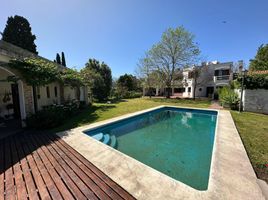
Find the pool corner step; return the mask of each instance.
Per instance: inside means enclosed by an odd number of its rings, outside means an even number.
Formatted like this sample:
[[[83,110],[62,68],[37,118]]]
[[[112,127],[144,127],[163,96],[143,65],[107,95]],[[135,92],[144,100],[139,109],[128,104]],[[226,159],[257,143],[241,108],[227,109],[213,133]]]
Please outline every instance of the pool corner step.
[[[109,134],[105,134],[104,136],[103,134],[103,138],[102,143],[107,144],[110,142],[110,138],[111,139]]]
[[[94,135],[92,135],[93,138],[99,141],[101,141],[103,139],[104,135],[103,133],[98,133]]]
[[[109,146],[113,147],[114,149],[116,147],[117,141],[115,135],[112,135],[111,138]]]

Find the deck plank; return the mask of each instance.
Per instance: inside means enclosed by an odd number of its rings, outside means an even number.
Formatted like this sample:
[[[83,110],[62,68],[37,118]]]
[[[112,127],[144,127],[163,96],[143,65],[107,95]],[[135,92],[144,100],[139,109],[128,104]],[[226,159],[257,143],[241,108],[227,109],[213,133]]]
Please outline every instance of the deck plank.
[[[29,197],[29,198],[34,199],[39,199],[39,197],[37,193],[37,188],[35,186],[34,180],[32,176],[30,167],[28,165],[28,161],[27,163],[26,157],[23,156],[23,153],[22,155],[20,150],[18,153],[18,154],[21,159],[20,158],[20,162],[24,178],[25,184],[27,189],[27,193]],[[12,137],[12,142],[13,144],[16,140],[16,138],[14,142],[13,138]],[[14,151],[16,150],[12,148],[12,151]],[[15,174],[15,171],[14,172]],[[17,183],[16,184],[17,186]]]
[[[105,188],[104,184],[102,185],[101,185],[103,182],[100,183],[98,177],[96,176],[92,173],[85,167],[83,167],[82,163],[77,160],[78,159],[72,160],[73,159],[72,157],[68,157],[66,153],[68,152],[67,150],[64,154],[63,151],[54,143],[57,141],[53,140],[53,143],[50,144],[53,145],[54,148],[66,162],[77,174],[88,186],[100,199],[118,199],[118,200],[122,199],[120,196],[115,193],[109,192],[107,194],[104,192],[110,191],[112,190],[108,187]]]
[[[71,193],[68,189],[66,185],[64,183],[61,178],[52,165],[46,156],[41,147],[44,145],[39,146],[36,144],[32,137],[33,136],[28,136],[28,138],[35,147],[37,152],[39,155],[41,159],[44,164],[44,165],[54,182],[57,188],[61,191],[61,195],[62,195],[64,199],[66,199],[70,200],[74,199],[74,198]]]
[[[86,171],[90,170],[91,171],[95,174],[105,183],[124,199],[135,199],[135,198],[131,196],[128,192],[121,187],[105,174],[101,171],[95,166],[80,154],[65,142],[57,136],[53,135],[49,135],[49,137],[53,138],[53,139],[55,143],[63,148],[63,151],[67,151],[69,152],[68,155],[76,157],[77,160],[75,161],[77,162],[79,161],[87,166],[87,170],[84,171]]]
[[[28,194],[27,193],[26,184],[23,179],[23,172],[20,165],[20,161],[17,150],[15,143],[16,142],[11,142],[12,156],[12,160],[14,173],[16,189],[17,196],[19,200],[22,199],[27,199]],[[14,140],[13,137],[12,139]],[[35,190],[34,192],[36,192]],[[32,196],[34,196],[33,194]]]
[[[22,155],[20,150],[19,153],[19,157],[21,157],[20,164],[21,162],[21,166],[23,173],[26,186],[28,195],[30,199],[40,199],[37,193],[37,188],[35,186],[34,180],[31,173],[31,170],[26,159],[26,157]],[[12,151],[15,151],[15,149],[12,149]],[[15,141],[16,143],[16,138]]]
[[[4,180],[4,145],[3,140],[0,140],[0,200],[4,200],[4,191],[5,193],[4,189],[5,185]]]
[[[49,142],[45,147],[44,145],[42,146],[41,145],[47,142],[48,141],[42,142],[40,136],[36,137],[37,136],[34,136],[32,137],[36,144],[38,144],[41,148],[48,159],[51,163],[54,168],[60,176],[70,190],[73,196],[77,199],[82,199],[80,200],[86,199],[86,198],[79,189],[75,183],[69,176],[66,172],[64,166],[61,166],[58,162],[59,160],[53,157],[53,156],[49,150],[48,151]]]
[[[11,155],[10,142],[10,138],[6,138],[4,143],[5,149],[5,184],[5,194],[6,192],[5,198],[11,200],[16,199],[15,187],[14,182],[12,165],[11,158],[12,158]]]
[[[77,175],[79,172],[76,171],[76,167],[73,167],[68,165],[66,160],[64,154],[62,154],[55,149],[53,148],[54,144],[52,140],[51,142],[47,147],[51,153],[55,158],[62,166],[66,172],[77,185],[86,197],[90,198],[91,199],[98,199],[96,195],[88,188],[84,179],[85,178]],[[45,139],[46,141],[48,140],[46,139]],[[43,137],[42,139],[44,139]],[[89,184],[88,182],[87,184]]]
[[[63,200],[62,196],[61,196],[60,192],[53,181],[44,164],[39,156],[39,155],[29,139],[28,140],[29,136],[25,136],[24,139],[28,147],[30,152],[32,152],[33,157],[40,172],[42,176],[50,194],[52,198],[52,199]]]
[[[21,158],[22,157],[26,157],[27,160],[32,172],[34,180],[35,180],[38,190],[41,199],[46,200],[50,200],[51,198],[49,194],[46,186],[42,178],[41,174],[38,169],[31,152],[30,152],[28,147],[26,143],[23,139],[23,138],[18,139],[18,137],[15,137],[15,142],[17,146],[18,152]]]
[[[27,200],[43,199],[48,200],[53,199],[57,200],[68,199],[114,199],[118,200],[125,199],[136,199],[116,183],[56,135],[28,133],[20,133],[0,140],[0,200],[11,199],[29,199]]]

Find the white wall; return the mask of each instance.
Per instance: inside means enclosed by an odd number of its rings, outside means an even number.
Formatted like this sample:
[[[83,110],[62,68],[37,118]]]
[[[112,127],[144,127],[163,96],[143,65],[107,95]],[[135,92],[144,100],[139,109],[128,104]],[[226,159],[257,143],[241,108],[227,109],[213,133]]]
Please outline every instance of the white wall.
[[[192,87],[188,86],[189,87],[184,87],[185,89],[185,93],[184,91],[182,96],[188,98],[192,98],[193,96]],[[191,92],[188,92],[188,88],[190,87],[191,88]]]
[[[37,89],[37,95],[39,95],[41,97],[37,99],[38,109],[39,110],[41,110],[43,106],[45,106],[55,104],[60,104],[60,86],[59,84],[55,82],[45,86],[39,87],[39,89]],[[68,86],[65,86],[64,89],[64,98],[66,102],[76,99],[76,89]],[[87,96],[87,90],[82,87],[80,89],[80,100],[85,100],[87,104],[88,103]],[[50,95],[50,96],[48,99],[47,94],[47,87],[49,87]],[[57,96],[55,96],[55,93],[54,88],[57,87]]]
[[[188,78],[189,73],[191,69],[185,69],[187,70],[183,71],[183,80],[185,91],[185,93],[184,91],[182,95],[183,97],[192,98],[193,96],[193,80]],[[191,91],[189,92],[188,93],[188,88],[191,88]]]
[[[268,90],[262,89],[258,89],[256,90],[244,90],[243,101],[243,105],[244,111],[255,112],[268,114]]]
[[[59,84],[55,82],[56,83],[52,83],[46,86],[44,86],[37,88],[37,96],[41,98],[37,98],[38,110],[41,110],[43,106],[55,104],[60,104],[60,89]],[[47,87],[49,87],[50,95],[50,96],[48,99],[47,92]],[[55,96],[55,93],[54,88],[57,87],[57,96]]]
[[[230,62],[226,63],[210,64],[203,67],[201,73],[199,77],[198,77],[196,90],[195,95],[197,97],[206,97],[207,95],[207,87],[214,87],[214,94],[216,90],[216,86],[221,85],[227,85],[229,84],[229,80],[225,81],[226,80],[220,81],[219,80],[216,84],[214,81],[214,76],[215,70],[230,69],[231,71],[231,67],[232,63]],[[183,97],[187,97],[192,98],[193,96],[193,85],[195,84],[193,80],[188,78],[188,74],[191,69],[192,68],[190,68],[183,71],[184,81],[184,83],[186,79],[187,85],[186,87],[185,85],[185,92],[183,93]],[[188,91],[188,87],[191,87],[191,91],[189,94]]]
[[[64,97],[65,101],[70,101],[76,99],[76,89],[68,86],[66,87],[64,87]]]

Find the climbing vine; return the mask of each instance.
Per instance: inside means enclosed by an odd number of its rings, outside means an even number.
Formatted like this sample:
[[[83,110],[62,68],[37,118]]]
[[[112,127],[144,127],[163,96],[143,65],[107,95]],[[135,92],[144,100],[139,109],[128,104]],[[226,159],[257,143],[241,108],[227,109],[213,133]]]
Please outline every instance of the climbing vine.
[[[60,72],[60,76],[61,82],[65,85],[67,85],[73,87],[78,87],[84,85],[83,79],[82,78],[79,72],[75,70],[67,68],[65,69]]]
[[[33,86],[40,86],[48,84],[59,79],[59,72],[58,68],[56,64],[40,58],[27,58],[20,60],[16,59],[9,62],[9,67],[13,68],[17,70],[21,73],[23,79],[25,79],[26,83]]]
[[[15,59],[10,61],[9,63],[9,67],[10,67],[17,70],[21,73],[23,79],[25,79],[26,83],[33,86],[43,86],[55,81],[59,81],[65,85],[69,85],[73,87],[77,87],[83,85],[83,80],[80,75],[80,73],[72,69],[64,68],[66,69],[60,69],[56,63],[44,59],[38,58],[26,58],[22,59]]]

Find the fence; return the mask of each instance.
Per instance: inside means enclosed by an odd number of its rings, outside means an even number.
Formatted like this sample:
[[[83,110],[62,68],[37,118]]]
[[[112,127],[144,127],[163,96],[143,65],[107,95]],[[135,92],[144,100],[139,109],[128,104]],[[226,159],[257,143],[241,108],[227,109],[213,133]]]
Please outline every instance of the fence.
[[[243,104],[243,109],[244,111],[261,113],[268,114],[268,90],[263,89],[259,89],[251,90],[247,89],[243,91],[243,96],[242,100]],[[239,95],[240,98],[240,90],[236,90],[236,91]]]

